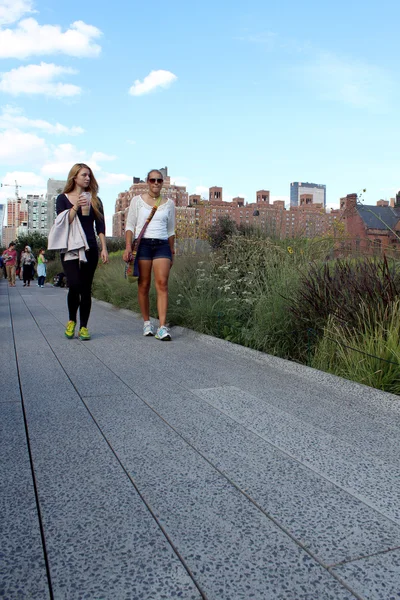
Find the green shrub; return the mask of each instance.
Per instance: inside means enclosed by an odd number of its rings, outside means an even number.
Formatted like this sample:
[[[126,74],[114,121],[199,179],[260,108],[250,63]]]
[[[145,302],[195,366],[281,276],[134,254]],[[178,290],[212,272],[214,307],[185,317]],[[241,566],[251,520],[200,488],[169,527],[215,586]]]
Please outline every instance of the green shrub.
[[[386,306],[391,303],[399,296],[400,288],[400,272],[395,262],[388,262],[385,256],[381,258],[362,258],[331,261],[322,263],[314,261],[302,274],[296,294],[287,294],[290,309],[304,329],[311,327],[318,333],[324,329],[329,317],[333,316],[335,320],[354,328],[357,321],[357,315],[361,303],[367,302],[373,311],[379,311],[381,306]]]
[[[344,325],[333,316],[329,318],[322,338],[317,345],[312,362],[312,366],[318,369],[330,372],[343,377],[378,389],[400,395],[400,351],[399,347],[400,331],[400,299],[398,298],[384,308],[381,305],[376,313],[367,302],[362,302],[354,319],[355,327]]]
[[[136,299],[137,291],[137,286],[129,283],[124,276],[125,264],[122,259],[122,251],[109,253],[110,262],[107,264],[99,263],[95,273],[93,284],[93,294],[96,298],[110,303],[119,308],[126,308],[137,311],[138,307]]]
[[[54,276],[61,272],[63,272],[63,270],[59,253],[57,253],[55,258],[53,259],[55,260],[49,260],[46,266],[46,281],[52,283],[53,283]]]

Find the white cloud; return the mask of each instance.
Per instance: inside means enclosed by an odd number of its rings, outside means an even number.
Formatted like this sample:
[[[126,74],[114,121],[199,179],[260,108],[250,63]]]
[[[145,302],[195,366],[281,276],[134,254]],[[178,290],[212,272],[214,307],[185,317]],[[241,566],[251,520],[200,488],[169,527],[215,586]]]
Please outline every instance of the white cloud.
[[[97,162],[97,161],[101,162],[106,161],[112,161],[116,159],[117,157],[112,155],[108,155],[102,152],[94,152],[92,155],[91,160]]]
[[[0,0],[0,26],[10,24],[15,22],[19,20],[24,14],[37,12],[33,10],[33,9],[31,0]]]
[[[127,141],[126,139],[126,143],[130,145],[135,145],[136,143],[136,141],[128,139]]]
[[[77,135],[84,133],[84,129],[76,126],[68,127],[59,123],[53,124],[41,119],[30,119],[23,115],[23,110],[9,106],[5,106],[0,115],[0,129],[8,129],[12,128],[25,129],[38,129],[48,134]]]
[[[151,71],[149,75],[146,76],[142,82],[140,80],[136,80],[129,90],[129,93],[134,96],[138,96],[146,94],[151,92],[159,87],[166,88],[170,86],[173,82],[177,80],[177,76],[172,73],[173,72],[162,70],[155,71]]]
[[[126,182],[133,183],[133,179],[132,175],[129,175],[117,173],[112,173],[102,172],[100,176],[96,178],[99,184],[106,185],[118,185]]]
[[[15,29],[5,29],[0,31],[0,58],[10,58],[25,59],[31,56],[36,56],[60,53],[76,57],[97,57],[101,51],[101,47],[93,41],[103,33],[97,28],[80,21],[73,22],[67,31],[62,32],[59,25],[39,25],[35,18],[21,20]]]
[[[14,186],[16,181],[19,186],[33,188],[41,188],[46,187],[46,180],[41,176],[34,172],[16,171],[12,172],[8,172],[2,179],[3,185]],[[27,193],[31,193],[29,190]],[[21,192],[22,196],[24,194]]]
[[[13,95],[28,94],[40,94],[49,95],[53,97],[71,97],[80,94],[81,90],[78,86],[51,81],[56,77],[62,76],[64,74],[73,74],[77,72],[72,69],[42,62],[40,65],[29,65],[17,68],[1,75],[0,86],[0,90]]]
[[[384,108],[392,83],[388,75],[381,68],[359,61],[342,59],[332,54],[325,53],[320,55],[311,62],[300,68],[298,72],[307,87],[312,86],[323,98],[338,101],[359,108],[366,108],[379,109]]]
[[[171,182],[173,185],[182,186],[188,187],[190,181],[187,177],[181,176],[177,176],[172,178],[171,177]]]
[[[202,197],[208,199],[209,195],[209,188],[204,186],[197,186],[194,193],[201,196]]]
[[[76,163],[82,162],[88,164],[86,152],[78,150],[74,145],[66,143],[56,146],[53,150],[51,158],[42,166],[41,170],[42,174],[48,177],[56,177],[65,178],[72,166]]]
[[[47,158],[48,152],[45,140],[34,134],[22,132],[17,129],[11,129],[0,133],[0,162],[4,165],[37,164],[44,162]]]
[[[99,163],[113,160],[117,158],[101,152],[93,152],[90,156],[85,150],[79,150],[72,144],[65,144],[61,144],[53,148],[52,157],[42,166],[41,170],[44,175],[49,177],[60,176],[66,177],[66,176],[73,165],[81,162],[87,164],[93,171],[96,179],[99,179],[97,173],[101,172],[105,179],[111,174],[102,173],[102,168]],[[131,175],[128,180],[132,180]]]

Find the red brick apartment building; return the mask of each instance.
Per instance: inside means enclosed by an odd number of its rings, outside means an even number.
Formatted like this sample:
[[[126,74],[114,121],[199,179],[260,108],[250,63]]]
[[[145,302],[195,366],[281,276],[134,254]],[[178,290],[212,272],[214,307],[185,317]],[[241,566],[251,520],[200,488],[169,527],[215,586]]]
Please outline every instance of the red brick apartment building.
[[[394,255],[400,254],[400,192],[391,201],[379,200],[376,205],[364,205],[358,202],[357,194],[349,194],[340,200],[340,209],[344,226],[346,241],[341,242],[342,248],[353,253],[374,254],[380,254],[384,252]]]
[[[349,194],[340,200],[340,208],[326,212],[321,203],[314,203],[313,193],[303,193],[299,199],[299,205],[286,209],[284,200],[270,201],[270,192],[266,190],[258,190],[255,195],[255,202],[246,204],[244,198],[236,197],[229,201],[223,201],[223,188],[216,186],[209,188],[209,199],[207,200],[196,194],[188,196],[185,186],[172,185],[165,166],[162,170],[164,178],[162,193],[174,200],[176,207],[176,229],[178,237],[204,239],[210,226],[215,225],[220,217],[228,217],[238,224],[255,226],[268,235],[286,239],[301,237],[313,238],[336,233],[340,244],[339,250],[350,252],[377,253],[389,249],[400,252],[400,212],[400,193],[390,202],[382,200],[378,201],[376,206],[365,206],[358,202],[357,194]],[[113,236],[123,236],[125,232],[125,222],[130,202],[134,196],[143,193],[147,190],[147,183],[135,177],[133,184],[128,191],[118,194],[113,217]],[[341,223],[340,227],[334,225]]]
[[[335,220],[340,218],[340,210],[332,210],[329,214],[324,210],[322,204],[314,204],[312,194],[305,194],[299,205],[286,210],[284,200],[276,200],[270,203],[270,192],[266,190],[260,190],[256,192],[256,199],[254,203],[245,204],[244,198],[236,197],[227,202],[223,201],[223,188],[216,186],[209,188],[209,200],[202,199],[200,195],[188,195],[184,186],[171,185],[166,166],[163,170],[164,182],[162,193],[173,199],[176,206],[176,229],[178,237],[203,239],[209,227],[216,223],[219,217],[227,216],[239,224],[256,226],[269,235],[275,235],[281,238],[306,237],[313,237],[322,235],[330,231]],[[115,206],[115,213],[113,217],[113,237],[123,236],[125,232],[125,224],[130,201],[136,195],[143,193],[147,190],[147,184],[138,178],[134,178],[133,183],[129,190],[119,194]]]

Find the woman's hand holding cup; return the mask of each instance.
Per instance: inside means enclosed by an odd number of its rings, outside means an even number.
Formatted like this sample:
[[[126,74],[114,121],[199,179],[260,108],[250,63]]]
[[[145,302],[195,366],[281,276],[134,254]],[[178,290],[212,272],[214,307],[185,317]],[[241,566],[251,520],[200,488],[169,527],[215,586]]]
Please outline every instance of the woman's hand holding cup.
[[[79,197],[79,204],[81,208],[82,216],[89,216],[91,203],[91,193],[89,192],[82,192]]]

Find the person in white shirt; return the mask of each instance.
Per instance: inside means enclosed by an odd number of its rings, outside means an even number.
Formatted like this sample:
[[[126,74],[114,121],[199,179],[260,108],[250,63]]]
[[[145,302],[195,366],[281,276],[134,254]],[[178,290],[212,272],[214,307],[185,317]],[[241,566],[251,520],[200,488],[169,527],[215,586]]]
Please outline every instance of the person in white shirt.
[[[155,337],[163,341],[171,341],[171,335],[166,325],[168,301],[168,280],[175,253],[175,206],[173,200],[161,197],[161,191],[163,183],[163,174],[157,170],[151,170],[147,177],[148,188],[147,192],[132,199],[130,204],[125,231],[126,248],[123,254],[123,260],[128,262],[134,240],[139,236],[147,219],[156,204],[158,207],[140,242],[137,254],[139,271],[138,288],[138,299],[144,323],[143,328],[143,335],[148,336],[154,335],[153,325],[150,320],[149,305],[149,293],[151,281],[151,273],[153,269],[157,298],[157,304],[159,324]]]

